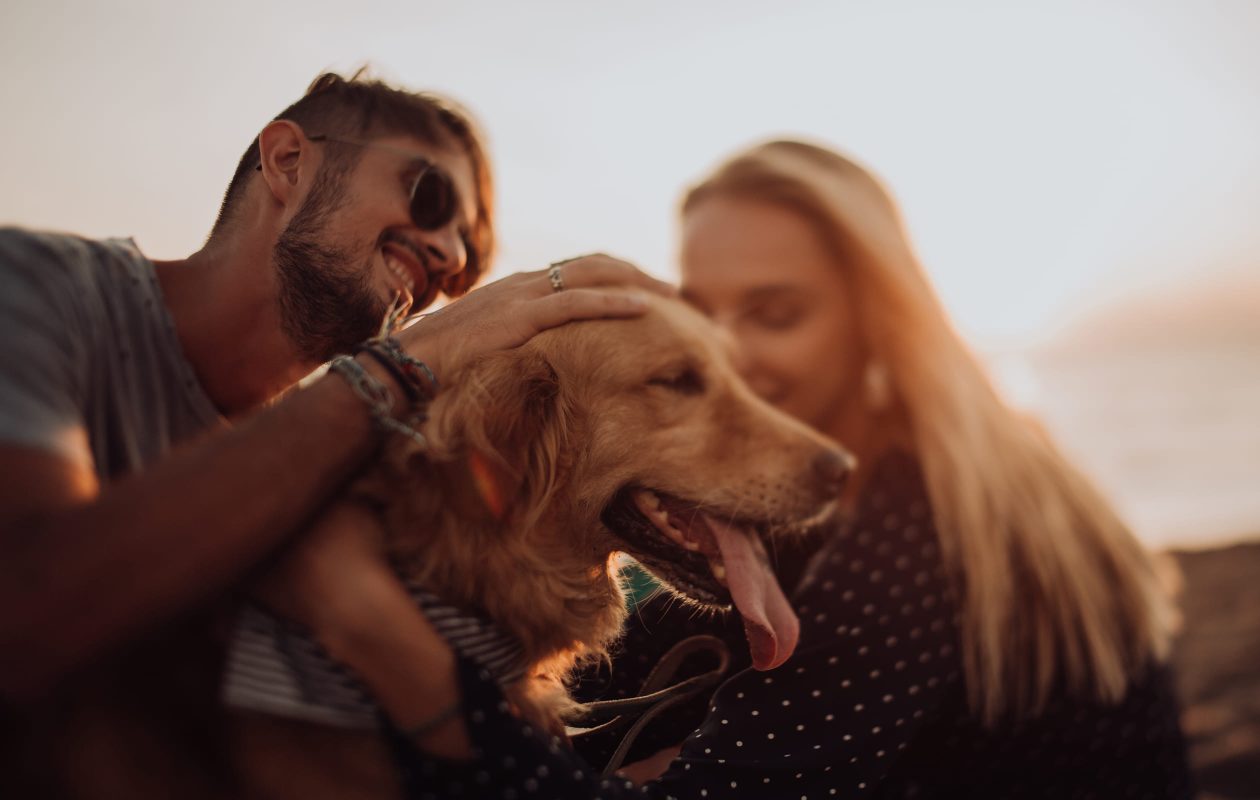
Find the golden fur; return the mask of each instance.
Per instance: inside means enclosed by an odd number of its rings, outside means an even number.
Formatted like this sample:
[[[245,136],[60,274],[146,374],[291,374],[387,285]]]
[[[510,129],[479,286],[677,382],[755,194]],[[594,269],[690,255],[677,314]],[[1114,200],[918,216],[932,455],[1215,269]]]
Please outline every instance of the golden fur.
[[[531,716],[556,729],[566,703],[554,695],[579,658],[601,656],[620,631],[626,608],[610,559],[627,548],[600,520],[601,512],[621,486],[636,485],[662,489],[721,512],[785,524],[812,518],[831,500],[813,478],[814,458],[835,445],[755,397],[735,375],[706,319],[680,303],[660,301],[643,320],[583,323],[544,333],[517,351],[482,360],[458,378],[456,386],[435,404],[426,430],[431,446],[427,454],[395,455],[388,481],[393,499],[387,519],[394,549],[426,586],[452,602],[478,608],[520,639],[536,680],[545,685],[514,693]],[[471,451],[492,457],[508,501],[507,519],[497,520],[469,487],[466,456]],[[697,369],[707,388],[690,398],[665,385],[687,369]]]

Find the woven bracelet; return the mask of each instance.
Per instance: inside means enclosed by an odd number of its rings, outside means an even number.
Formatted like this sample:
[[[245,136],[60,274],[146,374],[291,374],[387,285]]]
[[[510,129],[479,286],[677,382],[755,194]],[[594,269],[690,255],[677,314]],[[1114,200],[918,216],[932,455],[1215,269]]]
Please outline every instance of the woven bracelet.
[[[406,353],[397,339],[393,337],[385,337],[376,341],[389,356],[407,372],[415,377],[423,392],[431,399],[438,393],[440,386],[437,378],[430,368],[423,362]]]
[[[427,446],[427,441],[422,434],[413,427],[393,418],[391,414],[393,407],[393,397],[388,387],[367,372],[361,364],[352,356],[344,355],[336,358],[329,364],[329,370],[339,375],[347,382],[354,393],[368,405],[373,421],[379,429],[403,435],[413,440],[422,446]]]
[[[423,399],[413,379],[404,372],[395,361],[368,342],[357,346],[351,352],[356,355],[362,353],[370,357],[388,372],[406,396],[410,407],[415,408],[420,406]]]
[[[357,353],[361,352],[368,353],[391,373],[400,384],[414,405],[418,406],[435,398],[439,388],[438,381],[432,370],[423,362],[407,354],[397,340],[391,337],[378,337],[368,340],[357,346],[353,352]]]

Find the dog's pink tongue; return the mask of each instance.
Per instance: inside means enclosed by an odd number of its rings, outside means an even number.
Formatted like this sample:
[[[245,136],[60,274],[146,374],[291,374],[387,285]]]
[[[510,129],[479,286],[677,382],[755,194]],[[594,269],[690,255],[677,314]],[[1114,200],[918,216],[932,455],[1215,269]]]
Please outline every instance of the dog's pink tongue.
[[[779,666],[791,656],[799,638],[799,622],[771,569],[763,546],[755,535],[719,522],[706,515],[706,521],[718,544],[725,567],[728,585],[735,605],[743,620],[754,668],[767,671]]]

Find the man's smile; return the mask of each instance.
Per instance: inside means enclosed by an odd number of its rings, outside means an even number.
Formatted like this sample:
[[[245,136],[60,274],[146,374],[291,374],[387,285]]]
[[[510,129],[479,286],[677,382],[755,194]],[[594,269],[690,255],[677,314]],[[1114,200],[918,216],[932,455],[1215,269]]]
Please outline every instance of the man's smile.
[[[425,294],[429,285],[429,277],[426,261],[421,253],[417,251],[411,243],[397,236],[390,236],[381,247],[384,262],[395,282],[394,290],[401,294],[406,304],[404,314],[409,310],[416,297]]]

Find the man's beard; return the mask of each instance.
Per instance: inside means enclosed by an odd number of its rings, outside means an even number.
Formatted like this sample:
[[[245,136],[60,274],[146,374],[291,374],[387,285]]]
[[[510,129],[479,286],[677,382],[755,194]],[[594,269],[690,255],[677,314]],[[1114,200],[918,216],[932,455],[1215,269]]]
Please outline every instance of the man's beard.
[[[354,257],[351,251],[323,240],[329,218],[345,203],[340,199],[344,173],[326,164],[298,212],[280,236],[272,252],[279,281],[279,307],[282,330],[303,358],[316,363],[324,362],[377,334],[388,310],[388,305],[372,288],[372,250],[361,265],[353,264]]]

